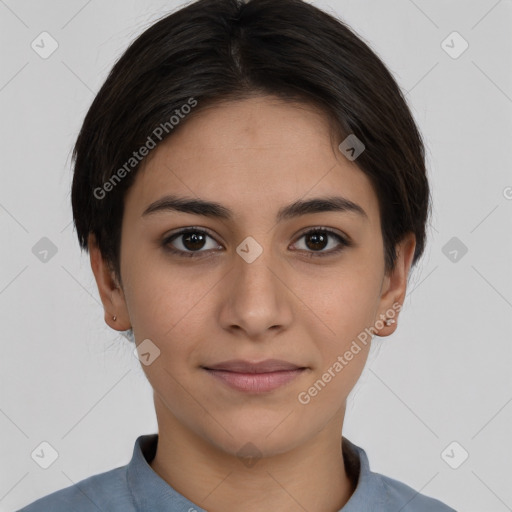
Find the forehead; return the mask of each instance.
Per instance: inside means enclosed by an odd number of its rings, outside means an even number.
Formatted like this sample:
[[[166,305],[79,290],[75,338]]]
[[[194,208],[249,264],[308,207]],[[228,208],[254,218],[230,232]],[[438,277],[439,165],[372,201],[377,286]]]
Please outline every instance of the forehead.
[[[378,222],[378,203],[371,182],[355,163],[346,159],[337,148],[338,141],[331,140],[331,130],[327,117],[312,106],[304,104],[290,104],[271,97],[258,97],[245,100],[219,104],[205,109],[185,120],[179,129],[149,154],[126,196],[125,206],[140,216],[148,205],[166,194],[196,197],[224,204],[241,216],[259,210],[262,215],[276,211],[285,204],[310,197],[340,195],[360,205],[367,213],[371,222]]]

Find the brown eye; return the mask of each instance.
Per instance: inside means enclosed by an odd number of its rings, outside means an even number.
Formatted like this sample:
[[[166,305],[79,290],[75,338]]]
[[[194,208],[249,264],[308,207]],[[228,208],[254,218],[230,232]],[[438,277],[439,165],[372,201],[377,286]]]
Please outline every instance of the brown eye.
[[[206,236],[202,233],[196,232],[192,233],[192,232],[181,235],[182,239],[182,243],[186,249],[195,251],[200,249],[204,246]]]
[[[328,243],[329,236],[322,232],[315,232],[305,235],[306,242],[306,246],[310,249],[315,251],[324,249]]]
[[[299,240],[305,239],[304,247],[299,247],[299,250],[306,252],[308,257],[319,256],[326,256],[336,254],[343,250],[344,248],[352,245],[349,241],[334,231],[324,228],[315,228],[302,234]],[[330,250],[324,250],[329,247],[330,247]]]
[[[171,252],[182,256],[193,257],[197,255],[199,256],[210,250],[221,248],[223,248],[216,243],[210,242],[209,239],[214,241],[213,237],[209,234],[206,231],[194,228],[188,228],[165,238],[162,244],[165,249]],[[210,245],[208,248],[208,241]]]

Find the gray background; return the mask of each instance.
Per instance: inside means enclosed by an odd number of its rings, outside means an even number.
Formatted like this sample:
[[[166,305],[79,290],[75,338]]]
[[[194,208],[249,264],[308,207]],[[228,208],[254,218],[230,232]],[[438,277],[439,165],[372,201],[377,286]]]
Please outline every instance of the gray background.
[[[511,370],[512,298],[512,159],[510,154],[512,127],[512,1],[330,0],[312,3],[342,17],[384,60],[405,92],[426,141],[434,207],[426,254],[413,274],[397,332],[389,338],[375,338],[368,365],[351,396],[343,435],[366,449],[373,470],[398,479],[461,510],[495,512],[512,510],[512,375]],[[0,511],[9,511],[89,476],[128,463],[136,436],[156,431],[151,390],[127,340],[104,324],[102,309],[87,254],[80,254],[72,224],[69,192],[71,177],[70,152],[84,115],[115,60],[135,36],[179,4],[172,1],[0,0],[1,67],[0,72],[1,145],[0,232],[3,242],[0,254],[0,312],[2,324],[0,370]],[[60,46],[48,59],[42,59],[30,46],[42,31],[48,31]],[[58,451],[58,459],[46,470],[35,463],[30,454],[45,440]],[[470,44],[458,58],[451,58],[441,44],[455,30]],[[58,251],[44,263],[32,251],[43,236],[52,241]],[[446,464],[459,462],[464,449],[470,457],[455,470]],[[453,53],[461,48],[460,41],[447,39]],[[458,444],[453,451],[444,449],[455,440]]]

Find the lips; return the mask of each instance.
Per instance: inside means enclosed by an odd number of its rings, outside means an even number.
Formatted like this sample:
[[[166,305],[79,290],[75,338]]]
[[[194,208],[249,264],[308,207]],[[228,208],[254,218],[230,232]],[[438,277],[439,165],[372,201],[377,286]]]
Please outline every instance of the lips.
[[[205,367],[205,369],[214,370],[220,370],[239,373],[250,374],[269,373],[273,372],[298,370],[305,368],[286,361],[275,359],[269,359],[260,362],[254,363],[242,360],[232,360],[223,362]]]
[[[286,361],[274,359],[267,360],[255,363],[241,360],[233,360],[202,367],[205,370],[218,382],[238,391],[253,394],[266,393],[271,392],[292,381],[308,369]]]

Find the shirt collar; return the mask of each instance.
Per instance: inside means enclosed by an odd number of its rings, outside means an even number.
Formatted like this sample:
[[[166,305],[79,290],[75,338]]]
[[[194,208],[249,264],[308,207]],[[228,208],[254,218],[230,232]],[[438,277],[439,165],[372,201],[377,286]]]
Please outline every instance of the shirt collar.
[[[136,504],[136,509],[141,512],[150,512],[156,510],[163,512],[188,512],[192,510],[199,512],[207,512],[187,499],[173,488],[154,471],[149,464],[155,456],[158,439],[158,434],[141,435],[136,439],[132,458],[127,468],[127,479],[133,502]]]
[[[348,501],[339,512],[359,512],[362,510],[369,512],[386,510],[385,505],[382,501],[385,494],[381,479],[376,477],[375,473],[371,472],[367,455],[364,449],[354,444],[344,437],[342,437],[342,450],[346,471],[356,486],[354,491]]]
[[[133,501],[140,512],[148,512],[156,510],[164,512],[208,512],[180,494],[166,482],[151,468],[150,463],[155,456],[158,439],[158,434],[140,435],[135,442],[132,458],[127,467],[127,480]],[[339,512],[358,512],[362,510],[373,510],[378,504],[382,495],[380,480],[373,478],[365,451],[342,436],[342,450],[346,471],[356,487],[349,500]]]

